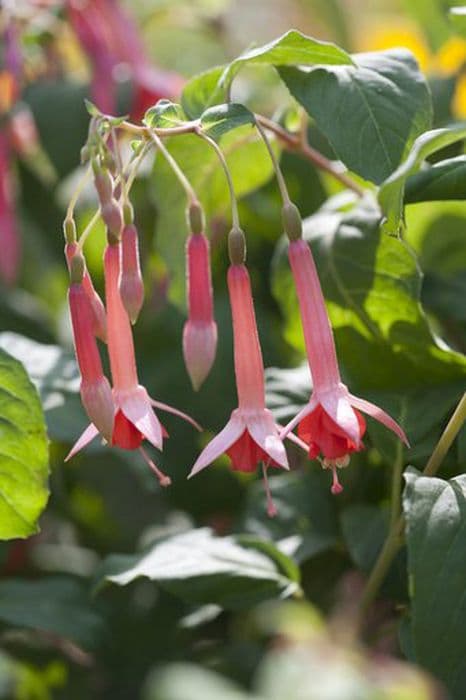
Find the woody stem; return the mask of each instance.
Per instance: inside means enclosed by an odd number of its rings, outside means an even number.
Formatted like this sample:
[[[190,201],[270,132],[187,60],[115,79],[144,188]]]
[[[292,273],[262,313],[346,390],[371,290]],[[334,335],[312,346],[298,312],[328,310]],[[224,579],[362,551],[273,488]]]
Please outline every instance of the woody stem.
[[[359,607],[359,620],[361,624],[379,590],[392,563],[403,543],[403,534],[406,522],[404,517],[401,513],[392,523],[386,540],[369,577],[362,595]],[[424,476],[435,476],[442,462],[453,442],[466,420],[466,393],[464,393],[422,472]]]

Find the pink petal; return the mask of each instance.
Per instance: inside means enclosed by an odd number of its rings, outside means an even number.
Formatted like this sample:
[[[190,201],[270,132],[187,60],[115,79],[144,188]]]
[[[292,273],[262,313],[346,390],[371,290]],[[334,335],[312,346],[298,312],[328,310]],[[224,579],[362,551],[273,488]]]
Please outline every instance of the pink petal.
[[[359,448],[361,441],[361,433],[359,423],[356,415],[350,404],[349,396],[345,387],[344,391],[341,389],[337,389],[333,392],[325,392],[320,395],[320,402],[322,406],[327,413],[335,422],[347,435],[352,442]]]
[[[407,447],[411,447],[405,433],[395,420],[379,407],[368,401],[360,398],[353,395],[349,394],[349,400],[354,407],[364,412],[387,427],[387,428],[391,430],[404,442]]]
[[[267,408],[260,411],[248,414],[246,419],[247,427],[251,436],[254,440],[271,458],[275,462],[284,468],[289,469],[288,461],[284,445],[277,432],[272,414]]]
[[[157,448],[162,450],[163,441],[162,428],[158,419],[152,409],[150,403],[150,399],[144,387],[140,386],[130,392],[115,392],[115,398],[116,402],[120,407],[123,413],[143,435],[143,436]]]
[[[72,458],[76,454],[82,449],[88,445],[99,433],[96,427],[91,423],[84,431],[81,435],[68,454],[64,460],[65,462]]]
[[[181,411],[173,407],[159,401],[149,398],[152,405],[159,409],[173,414],[185,420],[189,423],[199,431],[202,432],[202,427],[192,418],[188,415]]]
[[[280,439],[284,439],[298,424],[300,421],[308,415],[317,407],[318,402],[317,398],[311,397],[309,401],[298,413],[280,432]]]
[[[232,414],[230,420],[219,434],[215,436],[198,457],[188,477],[190,478],[201,471],[210,464],[227,450],[239,439],[245,430],[246,426],[237,408]]]
[[[292,432],[289,432],[285,437],[298,446],[302,449],[307,453],[309,450],[309,446],[302,440]],[[280,436],[284,428],[280,424],[276,424],[276,428],[279,432]]]

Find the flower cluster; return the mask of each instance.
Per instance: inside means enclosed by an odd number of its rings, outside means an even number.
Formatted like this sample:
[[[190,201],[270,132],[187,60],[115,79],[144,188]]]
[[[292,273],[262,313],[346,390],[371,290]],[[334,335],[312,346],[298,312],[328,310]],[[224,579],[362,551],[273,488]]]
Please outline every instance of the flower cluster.
[[[263,361],[248,270],[245,264],[246,245],[235,208],[234,224],[228,238],[230,263],[227,279],[233,326],[234,364],[238,402],[223,430],[207,444],[192,467],[189,477],[196,475],[223,454],[228,455],[233,470],[250,473],[262,466],[269,516],[276,513],[268,483],[268,469],[290,469],[284,441],[287,437],[333,473],[331,492],[337,494],[342,491],[337,471],[349,464],[351,454],[362,449],[366,425],[361,411],[382,423],[407,444],[406,436],[400,426],[380,408],[351,394],[341,379],[333,335],[311,249],[303,239],[301,218],[295,205],[286,199],[282,210],[284,230],[289,239],[288,256],[296,288],[313,387],[309,401],[285,427],[278,425],[266,404]],[[101,215],[107,230],[107,244],[104,254],[105,306],[93,287],[72,218],[65,221],[66,253],[70,274],[69,301],[77,360],[81,373],[81,398],[91,423],[68,455],[72,456],[99,434],[107,444],[128,450],[138,449],[163,485],[170,483],[169,477],[162,473],[142,446],[144,439],[160,451],[167,434],[153,408],[172,412],[200,429],[193,419],[178,410],[150,398],[145,388],[139,384],[131,324],[136,322],[143,303],[144,289],[139,258],[138,235],[128,197],[128,187],[122,170],[116,179],[112,151],[116,146],[115,140],[108,144],[103,140],[93,145],[92,166]],[[188,317],[183,332],[183,351],[186,367],[194,389],[198,390],[208,375],[215,359],[217,339],[209,256],[209,243],[204,231],[204,217],[199,203],[185,182],[191,201],[188,211],[189,234],[186,245],[186,265]],[[96,337],[107,344],[112,384],[104,375]]]

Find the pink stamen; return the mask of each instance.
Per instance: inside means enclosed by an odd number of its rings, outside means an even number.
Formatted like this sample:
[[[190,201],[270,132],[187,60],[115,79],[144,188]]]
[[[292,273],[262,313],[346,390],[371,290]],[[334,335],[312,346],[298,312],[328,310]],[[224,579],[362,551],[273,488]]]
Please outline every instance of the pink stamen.
[[[268,516],[272,518],[276,516],[278,512],[274,502],[271,494],[270,487],[267,474],[267,467],[265,463],[262,463],[263,479],[264,487],[266,495],[267,503],[267,512]]]
[[[171,485],[171,481],[170,477],[160,470],[142,447],[138,447],[144,459],[159,481],[160,485],[165,488]]]

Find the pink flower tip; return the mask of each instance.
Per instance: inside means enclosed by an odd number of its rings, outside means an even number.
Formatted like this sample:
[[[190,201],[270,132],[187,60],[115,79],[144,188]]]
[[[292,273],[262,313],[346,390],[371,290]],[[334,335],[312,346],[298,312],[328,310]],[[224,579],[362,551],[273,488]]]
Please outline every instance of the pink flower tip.
[[[114,415],[115,411],[110,384],[105,376],[102,376],[94,382],[82,381],[80,390],[82,402],[87,414],[94,425],[107,442],[111,443],[114,421]]]
[[[136,227],[132,224],[124,225],[122,234],[121,245],[121,264],[119,282],[119,289],[121,300],[130,320],[133,325],[136,322],[143,304],[144,298],[144,286],[140,266],[139,255],[138,236]]]
[[[198,391],[208,375],[215,360],[217,343],[217,326],[215,321],[206,321],[188,320],[185,324],[183,334],[183,352],[185,364],[194,390]]]

